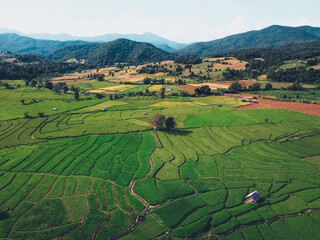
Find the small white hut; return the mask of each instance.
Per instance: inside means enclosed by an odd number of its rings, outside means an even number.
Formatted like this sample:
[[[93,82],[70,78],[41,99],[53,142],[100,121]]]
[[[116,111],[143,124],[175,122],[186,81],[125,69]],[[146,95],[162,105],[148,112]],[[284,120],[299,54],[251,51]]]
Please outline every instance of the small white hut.
[[[261,199],[261,198],[258,192],[256,191],[255,191],[251,193],[246,196],[245,195],[245,199],[246,201],[255,203]]]

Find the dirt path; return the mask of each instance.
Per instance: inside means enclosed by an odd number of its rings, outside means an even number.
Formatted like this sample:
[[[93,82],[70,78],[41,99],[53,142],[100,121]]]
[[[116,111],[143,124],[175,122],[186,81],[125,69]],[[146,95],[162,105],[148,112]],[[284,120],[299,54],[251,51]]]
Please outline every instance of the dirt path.
[[[90,196],[87,196],[86,202],[87,206],[87,210],[84,214],[81,221],[80,222],[80,223],[68,231],[54,238],[55,239],[59,239],[68,235],[72,232],[79,228],[85,221],[85,218],[88,213],[89,213],[90,209],[88,198]]]
[[[111,216],[110,214],[109,214],[107,219],[102,223],[100,225],[94,232],[92,238],[92,240],[94,240],[96,237],[97,232],[106,224],[108,224],[106,223],[110,220]]]
[[[273,222],[279,219],[293,218],[294,217],[300,216],[307,212],[307,213],[316,212],[320,211],[320,208],[316,208],[318,209],[305,209],[297,213],[291,214],[279,215],[267,220],[260,220],[252,222],[251,223],[238,225],[238,226],[227,232],[222,234],[212,234],[217,238],[225,237],[227,236],[238,230],[241,230],[246,227],[255,225],[267,223],[269,225]]]
[[[139,213],[138,214],[135,223],[127,229],[121,233],[118,234],[110,238],[110,240],[113,240],[118,239],[128,234],[134,230],[141,222],[144,218],[144,215],[149,209],[158,207],[158,205],[156,206],[152,206],[144,199],[133,191],[133,188],[135,184],[136,180],[132,180],[129,185],[129,191],[132,195],[140,200],[146,207]],[[152,162],[151,158],[154,153],[158,148],[156,137],[151,133],[154,139],[155,143],[155,147],[151,153],[150,154],[148,159],[149,161],[150,166],[148,171],[146,175],[142,178],[147,178],[147,177],[150,172],[152,168]]]

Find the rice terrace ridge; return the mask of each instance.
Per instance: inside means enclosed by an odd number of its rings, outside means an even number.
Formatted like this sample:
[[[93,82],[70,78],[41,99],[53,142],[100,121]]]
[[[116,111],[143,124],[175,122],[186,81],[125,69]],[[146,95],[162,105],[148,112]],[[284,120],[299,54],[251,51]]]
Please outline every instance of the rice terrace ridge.
[[[280,2],[276,9],[269,6],[274,2],[243,5],[202,0],[196,5],[187,0],[183,5],[165,0],[161,3],[140,2],[104,3],[93,0],[92,4],[65,2],[43,3],[34,0],[27,4],[15,1],[3,4],[0,19],[11,16],[12,21],[0,28],[0,239],[95,239],[99,240],[188,239],[251,240],[256,239],[320,240],[320,33],[318,12],[294,1],[290,10]],[[33,17],[24,14],[31,11],[36,12]],[[228,18],[220,12],[228,11]],[[56,34],[65,31],[69,34]]]

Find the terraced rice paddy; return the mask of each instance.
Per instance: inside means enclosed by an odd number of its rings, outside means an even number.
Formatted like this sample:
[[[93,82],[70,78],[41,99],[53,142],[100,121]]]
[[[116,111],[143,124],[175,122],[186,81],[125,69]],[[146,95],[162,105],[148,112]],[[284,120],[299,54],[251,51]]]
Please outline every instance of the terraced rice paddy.
[[[320,163],[320,122],[318,117],[282,109],[264,109],[238,110],[233,108],[248,104],[236,99],[219,97],[162,99],[138,96],[117,101],[109,101],[42,118],[5,120],[0,122],[0,238],[23,239],[51,239],[55,238],[70,239],[150,239],[158,237],[182,239],[187,238],[236,239],[318,239],[320,235]],[[174,117],[180,128],[173,131],[153,131],[149,124],[151,116],[158,112]],[[257,204],[244,204],[244,196],[257,189],[262,198]],[[101,111],[101,107],[106,107],[108,111]]]

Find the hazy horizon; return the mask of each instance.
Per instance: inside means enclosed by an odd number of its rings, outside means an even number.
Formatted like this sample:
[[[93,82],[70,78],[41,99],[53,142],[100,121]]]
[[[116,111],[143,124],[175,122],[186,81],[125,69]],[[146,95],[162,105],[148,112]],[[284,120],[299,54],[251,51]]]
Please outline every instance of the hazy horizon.
[[[15,30],[27,34],[39,33],[60,34],[68,34],[81,37],[89,37],[107,34],[141,34],[149,32],[176,42],[186,43],[219,39],[227,36],[252,30],[259,30],[272,25],[296,26],[307,25],[319,27],[320,17],[317,10],[320,6],[320,2],[312,0],[306,4],[299,1],[277,1],[273,0],[263,3],[252,1],[240,2],[232,0],[223,2],[212,0],[199,0],[196,5],[193,1],[174,0],[174,2],[166,0],[159,2],[142,0],[135,2],[124,0],[120,2],[93,0],[89,3],[82,0],[63,2],[62,0],[50,1],[31,0],[27,1],[11,0],[13,1],[3,3],[0,12],[0,27]]]

